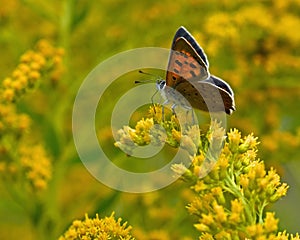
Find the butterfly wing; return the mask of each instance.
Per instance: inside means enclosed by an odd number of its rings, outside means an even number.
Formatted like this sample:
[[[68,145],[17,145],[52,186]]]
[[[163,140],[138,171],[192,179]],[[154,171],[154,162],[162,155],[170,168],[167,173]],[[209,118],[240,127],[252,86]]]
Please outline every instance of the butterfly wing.
[[[176,33],[172,45],[172,49],[170,55],[166,79],[166,85],[180,92],[193,107],[205,111],[211,111],[215,112],[220,111],[224,111],[228,114],[230,114],[235,110],[233,92],[228,84],[224,81],[216,77],[209,74],[208,68],[209,64],[205,53],[192,36],[185,28],[180,27]]]
[[[170,87],[176,88],[176,86],[187,79],[198,77],[199,80],[204,80],[209,78],[208,66],[208,62],[206,56],[204,52],[191,35],[184,27],[180,27],[176,33],[173,41],[167,71],[166,81],[166,85]]]
[[[229,84],[227,83],[223,80],[215,76],[211,75],[209,79],[207,81],[212,83],[212,84],[218,88],[219,92],[221,95],[223,103],[219,103],[224,105],[225,111],[228,114],[230,114],[237,109],[235,109],[234,93]]]
[[[177,47],[179,47],[177,42],[178,39],[181,38],[185,39],[191,46],[192,50],[196,53],[195,56],[199,56],[204,63],[207,67],[208,70],[209,66],[209,63],[207,59],[207,57],[203,50],[194,38],[184,27],[180,27],[175,34],[174,38],[173,39],[172,46],[171,48],[178,51]]]

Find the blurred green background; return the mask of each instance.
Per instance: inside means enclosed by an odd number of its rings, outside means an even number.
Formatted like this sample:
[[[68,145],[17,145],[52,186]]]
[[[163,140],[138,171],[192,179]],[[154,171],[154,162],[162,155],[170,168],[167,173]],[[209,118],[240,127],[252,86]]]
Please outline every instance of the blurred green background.
[[[45,39],[64,49],[64,72],[55,85],[51,87],[43,82],[48,78],[41,80],[39,89],[28,94],[16,104],[18,111],[29,115],[32,121],[29,139],[43,143],[52,160],[52,178],[44,191],[38,194],[27,192],[14,182],[0,184],[0,239],[54,239],[61,235],[74,219],[81,219],[87,211],[92,216],[98,211],[102,217],[114,211],[134,228],[133,234],[140,239],[196,239],[197,233],[193,227],[193,220],[185,210],[185,206],[193,197],[186,183],[177,182],[166,188],[153,193],[141,194],[122,193],[108,188],[94,179],[84,167],[77,155],[72,138],[71,120],[73,102],[80,85],[89,72],[100,62],[120,52],[141,47],[160,47],[169,48],[174,34],[179,26],[184,26],[193,34],[208,56],[210,63],[210,72],[226,80],[234,90],[237,110],[233,115],[228,117],[228,128],[238,128],[244,134],[253,132],[260,140],[259,156],[270,166],[274,166],[283,178],[290,186],[287,196],[272,207],[280,221],[280,228],[292,233],[299,231],[300,172],[300,86],[299,82],[300,70],[300,0],[272,1],[189,0],[185,1],[171,0],[156,1],[90,0],[14,0],[8,1],[0,0],[1,5],[0,12],[0,78],[4,79],[11,74],[23,53],[34,46],[38,40]],[[129,159],[117,148],[113,146],[114,141],[109,128],[101,128],[99,132],[99,138],[109,153],[124,162]],[[132,79],[130,83],[122,82],[116,91],[109,92],[118,99],[120,93],[137,79]],[[11,183],[25,201],[18,201],[7,188]],[[104,122],[113,102],[107,101],[107,114],[103,114]],[[1,182],[6,182],[5,177],[1,176]]]

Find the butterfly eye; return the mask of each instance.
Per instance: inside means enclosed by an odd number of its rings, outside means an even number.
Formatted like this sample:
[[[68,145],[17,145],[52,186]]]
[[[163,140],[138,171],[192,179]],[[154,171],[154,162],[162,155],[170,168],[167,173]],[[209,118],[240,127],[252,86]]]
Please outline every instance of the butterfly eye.
[[[166,85],[166,81],[164,80],[158,80],[156,84],[158,90],[160,90],[164,89],[165,85]]]

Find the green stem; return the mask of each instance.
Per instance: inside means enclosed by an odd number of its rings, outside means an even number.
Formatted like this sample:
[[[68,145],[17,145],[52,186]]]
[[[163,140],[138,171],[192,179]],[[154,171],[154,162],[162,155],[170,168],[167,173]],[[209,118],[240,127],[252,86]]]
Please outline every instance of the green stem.
[[[253,217],[253,215],[249,205],[247,202],[247,201],[240,191],[237,185],[236,185],[234,180],[233,180],[228,176],[227,176],[224,181],[225,183],[223,187],[225,190],[231,193],[236,197],[240,199],[245,208],[245,212],[246,218],[248,221],[248,222],[252,224],[254,222]]]
[[[236,153],[232,155],[230,161],[232,164],[230,164],[228,172],[226,177],[224,180],[225,183],[223,187],[224,189],[240,199],[241,199],[243,206],[244,204],[245,210],[246,219],[252,224],[254,221],[253,217],[255,216],[255,212],[251,211],[250,206],[248,202],[249,202],[243,195],[240,190],[240,189],[236,184],[236,175],[234,172],[234,167],[233,163],[237,160],[237,158],[238,154]]]
[[[69,56],[70,42],[71,26],[73,14],[72,10],[73,10],[72,4],[73,0],[64,0],[63,2],[61,19],[60,24],[60,38],[62,46],[65,50],[67,58]]]
[[[263,201],[263,202],[259,208],[258,207],[259,222],[259,223],[263,223],[263,212],[264,208],[269,204],[265,201]]]

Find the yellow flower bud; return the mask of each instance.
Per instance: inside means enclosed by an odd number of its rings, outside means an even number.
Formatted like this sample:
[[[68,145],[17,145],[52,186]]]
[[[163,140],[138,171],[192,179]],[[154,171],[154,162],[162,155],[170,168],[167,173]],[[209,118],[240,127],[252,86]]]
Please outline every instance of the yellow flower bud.
[[[9,78],[5,78],[2,83],[2,85],[6,88],[10,88],[12,83],[12,79],[8,77]]]
[[[275,218],[275,214],[270,212],[267,212],[266,215],[264,225],[265,231],[268,233],[276,232],[278,228],[278,221],[280,220],[276,219]]]
[[[12,89],[6,89],[5,91],[4,89],[3,96],[3,97],[5,100],[10,102],[14,100],[15,94],[14,90]]]
[[[194,226],[198,231],[203,232],[209,232],[209,227],[206,225],[201,223],[199,224],[194,224]]]
[[[236,129],[230,129],[229,133],[227,134],[228,136],[229,147],[230,149],[233,153],[236,152],[239,146],[241,139],[241,133]]]

